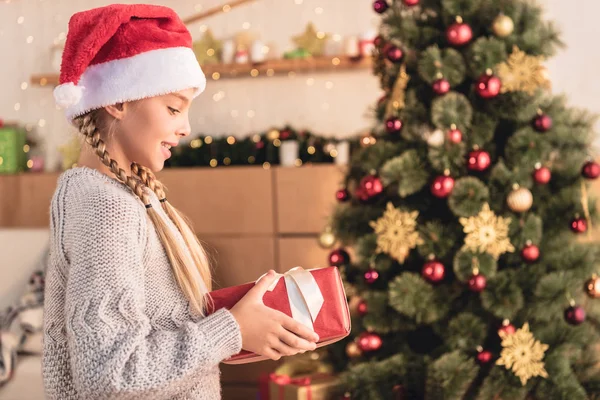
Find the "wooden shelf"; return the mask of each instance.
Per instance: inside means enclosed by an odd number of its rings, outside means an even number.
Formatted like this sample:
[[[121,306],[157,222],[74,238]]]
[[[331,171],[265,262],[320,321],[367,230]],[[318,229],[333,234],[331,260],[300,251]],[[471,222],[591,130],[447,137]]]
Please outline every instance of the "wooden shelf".
[[[358,59],[354,59],[347,56],[328,56],[326,57],[317,57],[305,59],[292,59],[268,60],[263,63],[231,64],[207,64],[202,67],[204,72],[208,79],[223,79],[270,76],[294,73],[311,73],[370,69],[372,66],[372,57],[365,57]],[[59,79],[59,74],[39,74],[31,76],[30,81],[32,85],[43,86],[54,86],[58,85]]]

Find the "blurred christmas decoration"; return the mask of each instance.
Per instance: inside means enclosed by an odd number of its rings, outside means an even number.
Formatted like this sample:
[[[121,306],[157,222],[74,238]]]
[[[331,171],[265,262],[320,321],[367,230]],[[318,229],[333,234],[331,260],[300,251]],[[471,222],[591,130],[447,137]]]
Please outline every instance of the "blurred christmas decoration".
[[[533,203],[533,197],[531,192],[528,188],[521,187],[518,185],[514,185],[512,190],[507,197],[507,204],[512,211],[522,213],[528,211],[531,207]]]
[[[492,27],[494,34],[499,37],[503,38],[508,36],[513,33],[514,29],[514,23],[511,17],[501,14],[494,19]]]
[[[585,218],[577,217],[571,221],[570,226],[571,230],[575,233],[583,233],[587,231],[587,222]]]
[[[82,140],[77,135],[73,135],[70,141],[63,145],[64,146],[59,147],[59,151],[62,157],[62,166],[63,170],[69,169],[76,165],[80,155],[82,143]]]
[[[504,319],[506,320],[503,320],[501,328],[497,331],[500,336],[500,332],[503,332],[505,336],[515,333],[516,329],[514,325],[512,325],[508,319]]]
[[[533,123],[534,128],[538,131],[541,132],[546,132],[551,129],[552,125],[552,118],[548,115],[543,113],[542,110],[538,110],[538,115],[534,118]]]
[[[542,167],[540,163],[537,163],[533,175],[533,177],[536,183],[541,184],[547,184],[551,179],[551,172],[549,168],[543,166]]]
[[[480,346],[478,349],[477,360],[480,365],[484,365],[489,364],[492,360],[493,356],[492,352],[488,350],[483,350]]]
[[[350,261],[350,256],[346,250],[342,248],[338,248],[340,249],[333,250],[329,255],[329,265],[339,267],[348,264]]]
[[[462,17],[458,16],[455,23],[449,26],[446,31],[446,38],[449,43],[454,46],[460,47],[465,45],[470,42],[473,36],[472,29],[468,24],[464,23]]]
[[[539,247],[531,243],[531,241],[526,242],[526,246],[522,249],[521,254],[523,260],[528,263],[533,263],[537,261],[539,259],[540,253]]]
[[[504,366],[515,374],[520,380],[524,387],[529,379],[539,376],[544,378],[548,377],[543,360],[545,351],[548,350],[549,346],[541,343],[535,339],[529,328],[529,324],[525,323],[522,327],[512,334],[508,334],[505,332],[499,332],[502,342],[502,350],[499,358],[496,362],[496,365]]]
[[[433,259],[426,262],[423,267],[422,271],[422,275],[424,279],[425,279],[431,283],[437,283],[441,282],[444,278],[445,274],[445,268],[443,264],[437,260]]]
[[[600,298],[600,279],[597,274],[593,274],[591,278],[585,283],[585,290],[588,296],[591,298],[597,299]]]
[[[564,317],[567,323],[574,325],[580,325],[585,321],[586,317],[586,313],[582,306],[576,305],[574,301],[571,301],[571,305],[564,312]]]
[[[448,174],[436,177],[431,186],[431,192],[435,197],[442,198],[446,198],[451,194],[454,187],[455,181],[452,177],[448,175],[450,171],[446,171]]]
[[[540,56],[531,56],[522,51],[514,44],[512,53],[509,57],[508,60],[497,65],[496,70],[498,75],[502,81],[501,93],[523,91],[531,95],[539,88],[550,88],[550,83],[544,73],[542,73],[544,57]]]
[[[327,226],[324,231],[320,234],[318,239],[319,245],[323,248],[327,249],[332,248],[335,244],[337,240],[330,226]]]
[[[483,150],[478,150],[473,151],[468,154],[467,161],[467,167],[469,170],[481,172],[486,170],[491,164],[491,159],[489,153]]]
[[[406,66],[403,64],[400,69],[390,97],[387,102],[385,116],[385,118],[391,118],[399,110],[403,109],[405,106],[405,92],[408,82],[410,79],[409,75],[406,72]]]
[[[402,121],[399,118],[395,117],[391,117],[386,120],[385,127],[386,125],[386,130],[389,134],[394,135],[398,134],[401,130],[403,125]]]
[[[594,179],[598,178],[599,175],[600,177],[600,164],[594,161],[588,161],[583,165],[582,170],[582,176],[583,176],[588,179]]]
[[[361,350],[356,342],[349,342],[346,347],[346,353],[349,358],[357,358],[362,356],[362,350]]]
[[[386,206],[386,210],[382,217],[375,221],[368,222],[377,235],[377,253],[386,253],[402,264],[408,255],[410,250],[423,243],[423,241],[416,230],[417,223],[418,211],[405,212],[398,209],[389,201]]]
[[[222,42],[216,39],[210,29],[207,29],[202,36],[201,39],[193,43],[193,50],[199,63],[202,65],[207,64],[215,64],[220,62],[221,56]]]
[[[306,28],[303,34],[299,35],[293,37],[293,41],[299,49],[302,49],[312,56],[319,56],[323,55],[324,50],[326,42],[330,35],[322,32],[318,32],[315,27],[313,23],[309,23]]]
[[[365,272],[364,277],[366,283],[371,284],[375,283],[378,279],[379,277],[379,273],[375,269],[371,268],[369,270]]]
[[[358,338],[358,345],[359,349],[363,352],[370,352],[375,351],[380,349],[383,343],[381,337],[375,333],[371,332],[363,332]]]
[[[491,69],[487,69],[485,74],[481,75],[476,84],[476,91],[480,97],[486,99],[490,99],[498,96],[501,92],[503,85],[503,83],[500,78],[494,75],[493,74]]]
[[[469,290],[476,293],[480,293],[481,292],[486,288],[487,284],[487,280],[484,275],[481,274],[478,270],[479,269],[475,269],[472,276],[469,278],[468,283]]]
[[[464,227],[464,231],[467,235],[465,238],[465,243],[462,249],[468,249],[474,252],[484,252],[489,254],[496,259],[502,254],[506,252],[512,252],[515,250],[509,239],[508,234],[510,218],[506,218],[497,216],[491,210],[488,203],[484,203],[481,210],[478,215],[466,218],[462,216],[459,220]]]
[[[336,191],[336,199],[340,202],[345,202],[349,200],[350,199],[350,195],[347,189],[346,188],[342,188]]]
[[[374,11],[380,14],[384,13],[389,7],[389,6],[386,0],[375,0],[373,3],[373,7]]]
[[[17,123],[2,122],[0,129],[0,174],[13,174],[27,170],[28,155],[27,134],[25,129]]]

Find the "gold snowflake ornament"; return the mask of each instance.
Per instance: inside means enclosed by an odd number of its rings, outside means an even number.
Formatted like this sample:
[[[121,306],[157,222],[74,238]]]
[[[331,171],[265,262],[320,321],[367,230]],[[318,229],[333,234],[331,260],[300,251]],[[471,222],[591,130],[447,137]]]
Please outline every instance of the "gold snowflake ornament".
[[[418,211],[406,212],[398,209],[390,202],[388,202],[385,213],[376,221],[372,221],[369,223],[377,235],[377,253],[386,253],[401,263],[404,262],[410,251],[412,249],[423,242],[416,230]]]
[[[524,91],[531,95],[540,87],[549,88],[550,84],[546,68],[542,64],[544,58],[541,56],[531,56],[520,50],[517,46],[513,46],[513,51],[506,62],[496,65],[496,71],[502,82],[501,91],[502,93],[518,91]]]
[[[490,254],[496,259],[502,254],[506,252],[512,252],[515,250],[508,237],[510,218],[505,218],[497,216],[491,211],[488,203],[484,203],[482,208],[478,215],[466,218],[462,216],[459,220],[463,226],[464,233],[466,233],[465,242],[463,249],[468,249],[474,252],[484,252]]]
[[[507,369],[511,369],[516,376],[520,378],[523,387],[529,379],[533,377],[540,376],[544,378],[548,378],[548,374],[545,369],[543,360],[545,351],[550,347],[546,344],[543,344],[536,340],[533,335],[529,330],[529,326],[526,322],[522,328],[511,334],[502,331],[498,332],[502,340],[501,344],[503,348],[500,358],[496,362],[497,365],[504,365]]]

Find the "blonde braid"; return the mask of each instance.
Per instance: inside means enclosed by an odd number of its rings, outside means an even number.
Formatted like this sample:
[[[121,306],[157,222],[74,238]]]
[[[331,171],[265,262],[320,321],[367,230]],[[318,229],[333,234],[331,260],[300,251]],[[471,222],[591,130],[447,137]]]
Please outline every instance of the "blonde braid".
[[[202,316],[206,315],[207,299],[205,295],[212,289],[210,269],[207,258],[196,236],[177,210],[165,201],[161,202],[168,214],[182,234],[192,257],[191,261],[187,253],[164,220],[152,206],[149,196],[143,188],[148,187],[159,195],[159,199],[164,199],[164,186],[158,181],[150,170],[136,163],[132,163],[132,171],[141,178],[141,181],[130,176],[121,168],[115,160],[111,159],[104,142],[100,137],[100,132],[95,123],[99,112],[95,110],[76,118],[75,122],[86,141],[94,150],[104,164],[109,167],[118,180],[126,184],[144,204],[170,262],[176,279],[182,291],[190,303],[192,311]],[[209,302],[211,297],[207,296]]]
[[[138,176],[146,186],[153,190],[161,202],[163,209],[182,235],[190,251],[195,264],[208,291],[212,290],[212,275],[210,269],[211,263],[204,249],[204,247],[195,233],[191,222],[179,211],[167,201],[165,190],[165,186],[158,180],[153,172],[148,168],[134,162],[132,165],[132,172]]]

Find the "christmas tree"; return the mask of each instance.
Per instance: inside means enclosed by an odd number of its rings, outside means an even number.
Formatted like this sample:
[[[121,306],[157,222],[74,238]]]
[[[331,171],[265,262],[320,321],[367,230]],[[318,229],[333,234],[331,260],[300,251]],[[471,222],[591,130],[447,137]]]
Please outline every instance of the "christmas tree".
[[[600,247],[589,237],[597,211],[590,192],[590,181],[600,176],[600,167],[591,156],[594,116],[567,106],[565,97],[552,95],[544,61],[562,45],[557,28],[542,19],[541,7],[526,0],[376,0],[372,5],[383,21],[374,47],[375,72],[385,93],[375,106],[376,124],[349,165],[330,226],[340,245],[330,252],[329,262],[342,270],[353,313],[352,335],[328,349],[342,380],[343,398],[376,400],[381,399],[577,399],[600,398],[600,281],[594,274],[600,271]]]

